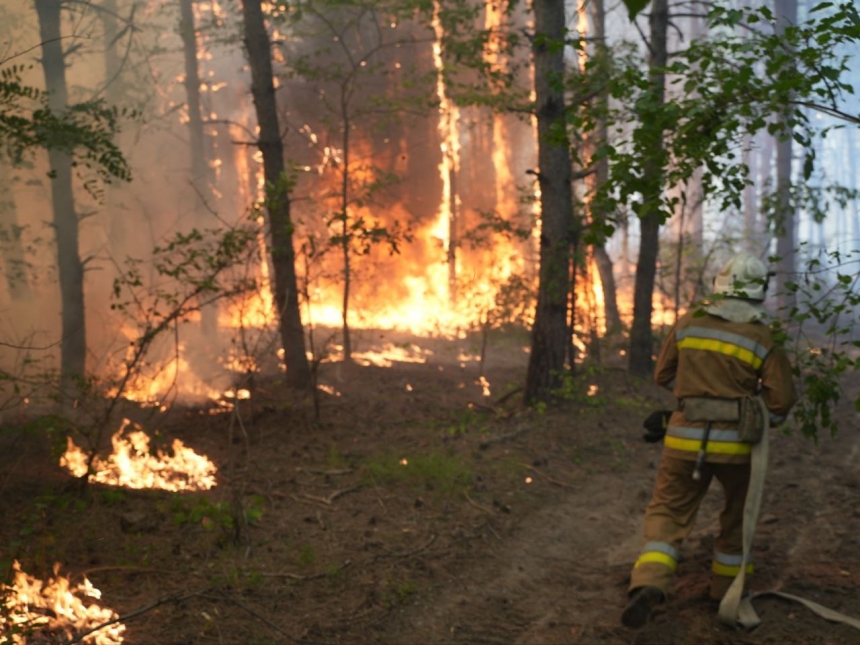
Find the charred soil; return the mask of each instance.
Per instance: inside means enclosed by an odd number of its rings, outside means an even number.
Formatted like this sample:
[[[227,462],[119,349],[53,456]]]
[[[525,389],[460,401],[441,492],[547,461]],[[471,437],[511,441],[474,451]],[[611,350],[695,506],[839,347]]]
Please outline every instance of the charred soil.
[[[641,519],[654,480],[661,447],[640,441],[642,419],[652,410],[672,404],[671,397],[616,366],[582,367],[557,408],[523,411],[517,392],[525,373],[524,341],[500,335],[489,348],[484,372],[491,391],[487,397],[469,342],[380,339],[419,343],[431,352],[424,363],[395,362],[391,367],[321,364],[319,417],[311,398],[289,393],[276,379],[262,380],[235,411],[214,415],[207,409],[176,406],[143,426],[182,440],[218,465],[218,487],[205,492],[136,491],[93,485],[78,490],[42,437],[7,427],[0,437],[0,553],[6,564],[16,557],[28,573],[48,578],[56,561],[74,581],[85,575],[102,591],[101,603],[122,615],[147,609],[125,621],[127,644],[402,643],[638,644],[846,644],[860,642],[860,632],[822,620],[800,606],[769,597],[754,601],[763,625],[748,634],[721,626],[707,594],[711,556],[721,502],[719,485],[712,486],[684,552],[673,594],[644,628],[635,632],[620,625],[629,570],[641,546]],[[856,414],[849,401],[839,412],[842,431],[817,445],[795,434],[775,433],[764,508],[755,543],[755,590],[780,589],[860,617],[860,472]],[[32,643],[64,642],[61,635],[36,633]]]

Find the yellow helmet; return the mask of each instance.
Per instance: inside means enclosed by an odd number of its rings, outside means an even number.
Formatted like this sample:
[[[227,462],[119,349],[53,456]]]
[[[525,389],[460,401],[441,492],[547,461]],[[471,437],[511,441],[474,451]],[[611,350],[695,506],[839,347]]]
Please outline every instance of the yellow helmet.
[[[721,294],[725,296],[750,300],[763,301],[766,293],[768,275],[765,265],[756,257],[748,253],[740,253],[729,260],[715,277],[714,282],[714,294]]]

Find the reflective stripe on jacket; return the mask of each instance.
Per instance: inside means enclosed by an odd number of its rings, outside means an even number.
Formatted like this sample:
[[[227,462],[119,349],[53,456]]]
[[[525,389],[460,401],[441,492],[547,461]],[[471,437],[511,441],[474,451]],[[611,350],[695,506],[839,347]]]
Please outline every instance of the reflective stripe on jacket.
[[[775,342],[769,327],[759,322],[735,323],[705,312],[689,312],[678,321],[662,346],[655,369],[655,380],[658,384],[671,389],[677,398],[702,397],[736,399],[760,393],[773,418],[786,416],[797,399],[789,361],[784,352]],[[748,463],[752,445],[738,441],[735,422],[714,422],[706,449],[708,461],[724,463]],[[664,446],[674,456],[685,459],[695,459],[703,439],[705,422],[689,422],[681,411],[675,411],[670,419]]]

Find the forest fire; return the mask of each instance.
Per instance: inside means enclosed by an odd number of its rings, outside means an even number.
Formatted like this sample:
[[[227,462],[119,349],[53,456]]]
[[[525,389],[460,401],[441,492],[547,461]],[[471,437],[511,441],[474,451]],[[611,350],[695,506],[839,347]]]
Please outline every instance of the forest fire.
[[[217,468],[210,460],[187,447],[178,439],[174,440],[169,454],[159,449],[153,454],[150,450],[150,438],[137,426],[126,419],[112,438],[113,453],[104,460],[97,456],[91,462],[89,481],[108,485],[139,489],[150,489],[154,488],[172,491],[199,490],[209,490],[215,486]],[[60,460],[60,465],[78,478],[87,475],[88,454],[68,437],[67,450]],[[137,429],[126,433],[126,429],[131,425]]]
[[[46,582],[24,573],[16,560],[13,564],[14,577],[11,586],[0,585],[0,597],[5,602],[4,624],[0,624],[4,641],[16,645],[32,642],[26,635],[31,632],[56,637],[61,635],[66,642],[80,633],[117,619],[118,615],[110,609],[101,606],[94,601],[101,600],[101,593],[85,576],[80,584],[73,585],[68,578],[59,574],[59,563],[54,568],[54,576]],[[116,645],[123,642],[124,624],[116,622],[83,637],[80,642],[96,645]],[[37,642],[48,642],[48,639],[39,638]]]

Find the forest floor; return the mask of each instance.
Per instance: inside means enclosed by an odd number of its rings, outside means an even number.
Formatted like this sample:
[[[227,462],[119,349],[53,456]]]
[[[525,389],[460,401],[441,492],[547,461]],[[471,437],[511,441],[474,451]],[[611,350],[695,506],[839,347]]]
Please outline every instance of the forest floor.
[[[425,358],[423,363],[395,362],[391,367],[321,364],[320,380],[336,393],[321,395],[318,420],[311,400],[296,398],[275,381],[260,381],[249,400],[240,402],[239,413],[212,415],[206,409],[176,405],[156,421],[165,438],[177,437],[218,464],[218,486],[206,492],[137,491],[94,485],[79,489],[40,437],[7,427],[0,435],[0,559],[17,558],[27,573],[49,578],[55,562],[76,582],[85,574],[102,593],[101,603],[122,615],[144,610],[126,621],[125,642],[134,645],[244,644],[502,644],[846,644],[860,642],[858,631],[824,621],[798,605],[767,596],[754,601],[763,623],[750,633],[721,626],[707,594],[711,556],[722,498],[717,483],[708,494],[678,570],[673,594],[650,623],[637,632],[620,626],[630,568],[641,546],[642,515],[654,480],[661,447],[641,442],[641,421],[650,412],[674,402],[649,382],[627,376],[616,350],[604,349],[603,367],[583,368],[560,407],[525,412],[515,391],[525,379],[526,339],[509,335],[492,338],[484,371],[492,394],[482,394],[474,341],[426,340],[366,332],[358,338],[359,350],[394,342]],[[853,402],[859,384],[848,383],[837,438],[822,437],[819,447],[797,434],[774,433],[768,486],[755,544],[754,590],[781,589],[860,618],[860,442]],[[63,642],[61,635],[36,632],[29,643]]]

